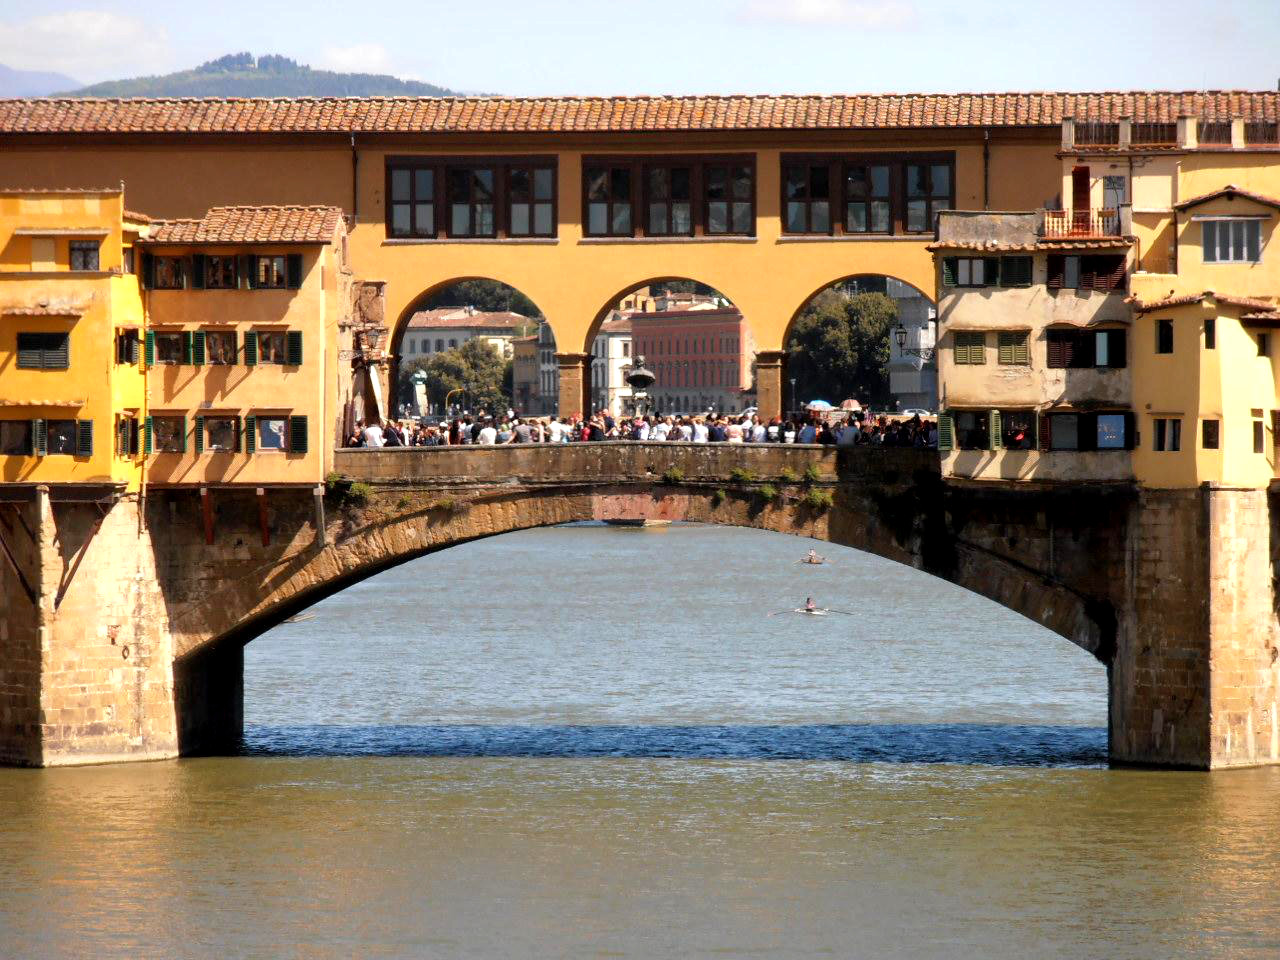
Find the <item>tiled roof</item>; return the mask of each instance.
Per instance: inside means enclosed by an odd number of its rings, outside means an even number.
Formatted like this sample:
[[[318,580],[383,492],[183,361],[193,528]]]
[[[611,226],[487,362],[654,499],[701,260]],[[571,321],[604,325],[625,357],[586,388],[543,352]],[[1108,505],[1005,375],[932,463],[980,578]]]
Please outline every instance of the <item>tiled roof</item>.
[[[1269,312],[1276,309],[1276,305],[1268,301],[1216,293],[1212,291],[1205,291],[1201,293],[1168,297],[1160,300],[1144,302],[1134,297],[1127,298],[1126,302],[1131,303],[1137,312],[1143,313],[1197,303],[1207,298],[1211,298],[1220,303],[1247,310]]]
[[[988,252],[1052,252],[1090,250],[1123,250],[1135,243],[1135,237],[1111,237],[1079,238],[1056,238],[1024,243],[1005,242],[990,240],[949,240],[936,242],[925,247],[932,252],[942,252],[950,250]]]
[[[1280,209],[1280,199],[1273,198],[1240,188],[1234,185],[1228,185],[1224,188],[1183,201],[1175,205],[1175,210],[1185,210],[1223,197],[1230,198],[1241,197],[1260,204]]]
[[[537,323],[532,318],[512,312],[486,312],[469,310],[469,308],[450,307],[431,310],[419,311],[412,315],[408,324],[409,329],[510,329]]]
[[[1172,122],[1182,115],[1207,119],[1269,121],[1280,119],[1280,93],[1239,91],[1149,92],[1061,92],[851,95],[566,97],[562,98],[169,98],[147,99],[44,98],[0,100],[0,134],[47,133],[251,133],[585,132],[1055,126],[1065,117],[1109,123],[1125,116],[1137,122]]]
[[[301,244],[327,244],[332,242],[343,216],[340,208],[325,206],[226,206],[211,208],[203,218],[154,221],[144,241],[148,244],[242,244],[246,243]]]
[[[127,210],[123,210],[123,219],[134,223],[149,224],[154,222],[153,218],[145,214]]]

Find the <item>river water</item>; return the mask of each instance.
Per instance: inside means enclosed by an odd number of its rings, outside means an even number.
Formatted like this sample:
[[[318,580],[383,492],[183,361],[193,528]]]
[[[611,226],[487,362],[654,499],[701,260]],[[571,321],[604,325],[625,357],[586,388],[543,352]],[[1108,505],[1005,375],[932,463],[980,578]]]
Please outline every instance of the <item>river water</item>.
[[[818,568],[794,564],[811,542],[757,531],[682,526],[639,531],[587,525],[513,534],[448,550],[389,571],[315,606],[315,620],[281,626],[246,649],[246,743],[243,757],[44,771],[0,770],[0,955],[16,957],[398,957],[1275,958],[1280,951],[1280,770],[1201,774],[1108,770],[1105,763],[1106,672],[1088,654],[1006,610],[919,573],[843,548],[815,545],[834,562]],[[853,616],[767,616],[809,596]]]

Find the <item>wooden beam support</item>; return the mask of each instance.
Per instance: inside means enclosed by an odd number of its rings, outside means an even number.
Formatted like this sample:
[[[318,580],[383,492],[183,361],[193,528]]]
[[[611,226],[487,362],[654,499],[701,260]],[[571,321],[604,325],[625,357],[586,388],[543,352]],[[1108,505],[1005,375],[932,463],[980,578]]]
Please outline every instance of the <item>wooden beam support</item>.
[[[258,506],[259,521],[263,547],[268,547],[270,544],[270,532],[268,520],[268,513],[265,487],[258,487],[256,491]]]
[[[211,546],[214,542],[214,521],[211,503],[211,497],[209,488],[205,487],[201,487],[199,492],[201,497],[205,536],[206,544]]]

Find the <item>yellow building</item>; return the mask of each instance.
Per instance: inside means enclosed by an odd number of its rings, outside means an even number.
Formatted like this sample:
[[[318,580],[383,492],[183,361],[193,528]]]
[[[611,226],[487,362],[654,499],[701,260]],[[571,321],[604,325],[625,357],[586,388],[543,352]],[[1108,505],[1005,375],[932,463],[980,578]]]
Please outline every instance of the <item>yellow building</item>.
[[[122,190],[0,191],[0,312],[4,319],[0,342],[0,477],[5,483],[106,485],[116,490],[137,491],[142,473],[142,418],[145,412],[144,371],[141,363],[140,336],[143,325],[143,305],[136,276],[133,246],[147,219],[125,212]]]
[[[345,227],[341,211],[333,207],[254,206],[213,208],[201,219],[156,221],[141,242],[140,270],[148,317],[144,351],[147,373],[148,412],[144,434],[147,486],[316,485],[323,480],[351,412],[342,406],[343,384],[351,380],[349,359],[343,374],[339,373],[339,333],[351,321],[351,278],[345,262]]]

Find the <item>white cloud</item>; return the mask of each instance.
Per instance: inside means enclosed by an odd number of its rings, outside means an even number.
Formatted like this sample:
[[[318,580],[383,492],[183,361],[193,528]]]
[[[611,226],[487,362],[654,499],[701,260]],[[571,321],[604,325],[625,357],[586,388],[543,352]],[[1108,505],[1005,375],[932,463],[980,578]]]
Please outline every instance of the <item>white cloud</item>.
[[[43,15],[20,21],[0,21],[0,62],[18,69],[52,71],[66,74],[85,82],[165,72],[171,65],[172,53],[167,32],[162,25],[111,12],[82,10]]]
[[[340,72],[370,73],[377,74],[394,74],[391,63],[391,55],[385,47],[376,43],[358,43],[349,46],[341,47],[332,46],[325,48],[316,65]]]
[[[744,0],[743,15],[747,20],[810,26],[851,25],[870,30],[901,29],[917,23],[918,14],[914,4],[908,0]]]

